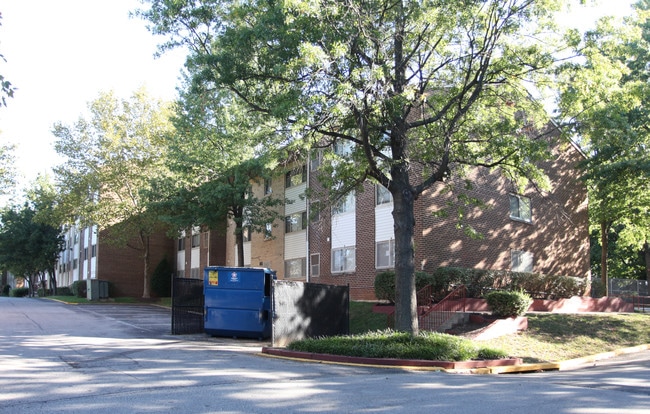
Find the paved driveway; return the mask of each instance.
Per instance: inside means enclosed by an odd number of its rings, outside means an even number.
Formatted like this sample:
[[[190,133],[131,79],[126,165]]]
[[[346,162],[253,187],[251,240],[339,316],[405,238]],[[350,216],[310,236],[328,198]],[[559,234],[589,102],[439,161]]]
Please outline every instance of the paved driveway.
[[[164,325],[168,310],[145,306],[74,306],[38,299],[0,297],[0,413],[90,412],[95,413],[268,413],[359,412],[382,413],[420,412],[441,413],[650,413],[650,352],[637,355],[634,361],[612,361],[595,367],[566,372],[513,375],[460,375],[291,361],[259,356],[262,343],[221,338],[209,338],[203,335],[172,336]]]

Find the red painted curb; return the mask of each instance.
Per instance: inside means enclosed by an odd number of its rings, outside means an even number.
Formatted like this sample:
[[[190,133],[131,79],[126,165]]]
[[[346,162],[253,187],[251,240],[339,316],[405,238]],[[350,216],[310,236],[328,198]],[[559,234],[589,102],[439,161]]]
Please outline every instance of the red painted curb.
[[[263,347],[261,353],[275,356],[320,361],[355,364],[387,366],[422,367],[437,367],[445,369],[472,369],[493,367],[500,366],[511,366],[523,364],[522,358],[510,358],[490,360],[450,361],[418,360],[411,360],[387,358],[378,358],[356,357],[295,351],[277,348]]]

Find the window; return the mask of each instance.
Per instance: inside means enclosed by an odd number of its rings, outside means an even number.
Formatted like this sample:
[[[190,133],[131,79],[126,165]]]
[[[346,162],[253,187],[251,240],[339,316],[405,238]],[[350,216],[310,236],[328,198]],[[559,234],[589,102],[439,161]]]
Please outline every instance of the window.
[[[307,219],[307,215],[306,211],[301,213],[296,213],[286,217],[285,222],[285,233],[289,233],[298,231],[306,229]]]
[[[350,192],[345,196],[338,200],[338,201],[332,208],[332,215],[340,214],[354,211],[355,207],[355,192]]]
[[[395,263],[395,244],[393,239],[388,241],[381,241],[376,243],[376,269],[385,268],[390,268],[394,267]]]
[[[385,204],[392,203],[392,196],[390,192],[382,185],[378,184],[374,187],[376,187],[376,205],[380,205]]]
[[[84,261],[88,259],[88,249],[86,246],[83,251],[82,261],[83,259]]]
[[[318,169],[322,162],[323,153],[322,149],[316,149],[311,152],[310,157],[310,171],[314,171]]]
[[[182,237],[178,239],[178,251],[182,251],[185,250],[185,239],[186,238]]]
[[[200,235],[198,234],[193,234],[191,240],[191,247],[194,248],[199,247],[200,245]]]
[[[266,223],[265,226],[264,234],[266,239],[271,239],[272,237],[272,227],[273,227],[272,223]]]
[[[249,242],[251,241],[252,231],[250,226],[244,226],[242,229],[243,242]]]
[[[95,257],[96,255],[97,249],[97,245],[95,244],[94,243],[91,247],[91,257]]]
[[[266,178],[264,181],[264,195],[268,195],[272,193],[272,179],[270,178]]]
[[[334,153],[342,157],[344,157],[352,153],[352,142],[347,140],[337,140],[333,145],[333,149]]]
[[[286,173],[285,180],[285,187],[287,188],[297,186],[301,184],[306,182],[307,174],[306,166],[304,165],[292,170]]]
[[[530,199],[527,197],[512,194],[508,197],[510,197],[510,218],[527,222],[532,222],[532,212]]]
[[[310,257],[311,276],[314,277],[319,277],[320,273],[320,254],[312,254]]]
[[[295,259],[285,260],[285,278],[303,278],[305,274],[306,261],[305,258],[299,258]]]
[[[336,249],[332,250],[332,273],[351,272],[355,270],[355,247],[346,247],[344,248]]]
[[[533,254],[525,251],[511,250],[511,267],[512,271],[519,272],[533,272]]]

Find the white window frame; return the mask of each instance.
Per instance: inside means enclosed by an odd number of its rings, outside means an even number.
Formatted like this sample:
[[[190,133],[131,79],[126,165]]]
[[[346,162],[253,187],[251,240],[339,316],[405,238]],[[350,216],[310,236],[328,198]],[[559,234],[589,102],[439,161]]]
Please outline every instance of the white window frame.
[[[356,206],[356,200],[355,193],[356,192],[352,191],[340,198],[334,206],[332,206],[332,216],[339,214],[342,214],[355,211]]]
[[[387,269],[395,267],[395,239],[379,241],[375,242],[375,269]],[[387,256],[387,263],[380,263],[380,258],[383,259]],[[388,245],[388,251],[385,247],[380,251],[380,245],[383,246]]]
[[[334,249],[332,250],[331,259],[331,274],[341,273],[345,273],[354,272],[356,268],[356,250],[354,245],[350,247],[345,247]]]
[[[306,229],[307,225],[307,215],[306,211],[295,213],[290,215],[285,218],[285,233],[291,233],[301,231]]]
[[[321,149],[316,149],[311,152],[310,157],[310,169],[311,171],[315,171],[319,168],[322,163],[323,155],[323,150]]]
[[[299,279],[305,277],[306,269],[306,257],[297,258],[285,260],[284,266],[285,268],[285,273],[284,277],[290,279]],[[293,274],[289,271],[292,269],[295,270],[299,268],[299,274]]]
[[[509,194],[509,202],[510,218],[514,220],[530,223],[532,222],[532,210],[531,199],[527,197],[515,194]]]
[[[375,205],[379,206],[377,205],[389,204],[393,202],[392,195],[384,186],[380,184],[376,184],[375,195]]]
[[[306,165],[302,165],[295,168],[287,172],[285,176],[285,187],[288,188],[295,187],[302,184],[306,182],[307,173],[306,169]]]
[[[313,277],[319,277],[320,275],[320,253],[310,254],[310,275]]]
[[[529,252],[517,250],[511,250],[511,270],[515,272],[521,272],[532,273],[534,269],[534,255]]]

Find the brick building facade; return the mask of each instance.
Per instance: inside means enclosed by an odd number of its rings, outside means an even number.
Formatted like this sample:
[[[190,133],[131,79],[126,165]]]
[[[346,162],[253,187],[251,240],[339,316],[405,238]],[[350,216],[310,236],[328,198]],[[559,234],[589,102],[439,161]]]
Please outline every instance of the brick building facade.
[[[107,231],[98,231],[97,226],[85,227],[72,226],[64,233],[66,246],[65,250],[60,253],[57,271],[57,286],[71,286],[73,282],[94,279],[110,282],[110,295],[116,297],[142,297],[144,286],[144,268],[143,251],[129,247],[119,247],[107,242]],[[153,273],[156,267],[165,257],[173,262],[173,242],[162,230],[150,236],[149,245],[149,278]]]
[[[485,207],[468,207],[462,225],[471,226],[481,238],[468,237],[452,211],[447,218],[435,213],[451,205],[453,211],[458,205],[455,196],[438,183],[421,195],[414,206],[416,221],[414,235],[416,270],[431,272],[441,266],[527,271],[545,274],[556,274],[586,278],[590,276],[587,193],[576,166],[584,156],[574,145],[561,141],[556,135],[552,140],[553,159],[540,165],[550,179],[550,190],[545,191],[529,186],[521,195],[511,182],[496,172],[476,167],[466,178],[473,186],[464,193],[484,201]],[[315,213],[304,196],[307,186],[318,187],[316,164],[306,161],[304,166],[298,165],[292,171],[303,170],[302,179],[292,180],[297,174],[291,172],[274,180],[267,195],[261,185],[255,189],[257,196],[281,196],[288,200],[280,213],[286,217],[285,223],[277,222],[272,225],[273,239],[263,234],[253,234],[245,244],[245,265],[269,267],[277,271],[279,278],[349,286],[352,298],[358,300],[374,300],[374,280],[377,273],[392,269],[394,265],[394,243],[391,200],[386,191],[368,182],[364,184],[364,191],[357,192],[336,206]],[[231,230],[226,236],[226,265],[236,264],[235,238]],[[309,217],[308,224],[295,225]]]
[[[466,193],[483,201],[486,207],[468,207],[462,224],[471,226],[482,238],[469,238],[452,211],[447,217],[437,214],[445,207],[457,207],[455,196],[438,183],[426,191],[416,200],[414,237],[416,270],[431,272],[441,266],[528,271],[582,277],[590,276],[587,193],[575,165],[584,157],[577,148],[554,137],[553,159],[541,165],[551,183],[550,191],[541,191],[530,186],[520,195],[512,183],[498,173],[477,167],[466,177],[473,185]],[[368,182],[364,184],[364,191],[353,193],[336,205],[316,211],[304,195],[308,187],[318,188],[317,163],[305,160],[304,164],[296,163],[292,169],[253,188],[256,197],[278,197],[287,201],[277,211],[286,219],[269,223],[263,233],[244,232],[244,265],[271,268],[277,272],[278,278],[350,286],[351,298],[357,300],[374,300],[374,281],[377,273],[394,268],[394,235],[392,216],[392,202],[384,189]],[[96,278],[112,282],[115,295],[141,297],[143,286],[141,253],[132,249],[116,249],[96,238],[96,228],[68,232],[68,246],[59,263],[59,286],[66,286],[77,280]],[[204,267],[218,265],[235,266],[238,262],[234,229],[231,223],[226,231],[189,230],[178,239],[169,239],[163,232],[151,238],[151,273],[163,257],[173,258],[177,277],[202,278]]]

